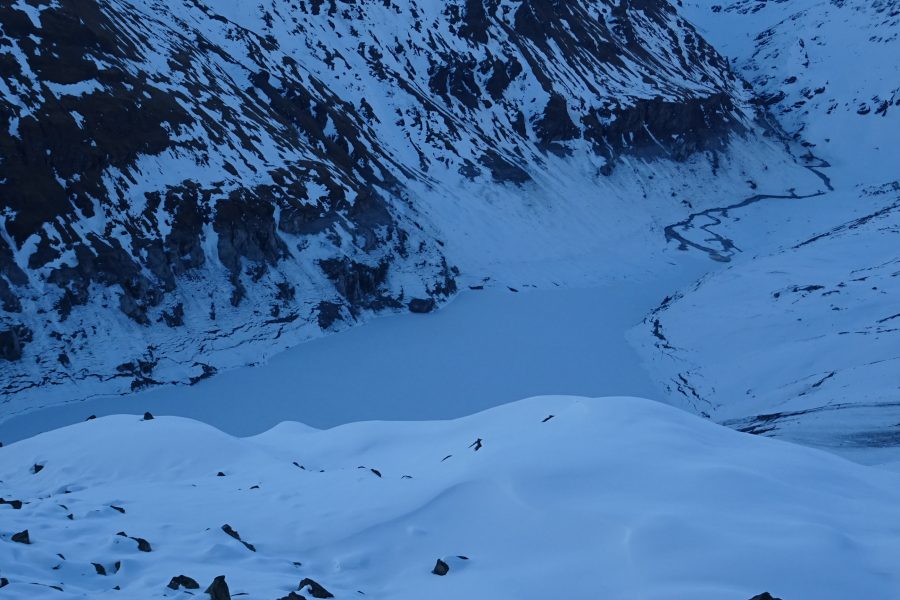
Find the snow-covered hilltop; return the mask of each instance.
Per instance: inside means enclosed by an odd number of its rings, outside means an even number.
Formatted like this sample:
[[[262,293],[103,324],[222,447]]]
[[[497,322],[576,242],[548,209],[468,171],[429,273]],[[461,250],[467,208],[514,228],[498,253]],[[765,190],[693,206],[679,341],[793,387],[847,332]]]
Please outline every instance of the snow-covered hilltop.
[[[198,598],[215,577],[223,574],[233,596],[265,599],[326,597],[308,578],[339,600],[349,598],[563,598],[747,600],[766,590],[783,599],[890,598],[900,587],[900,474],[862,467],[822,452],[732,431],[662,404],[630,398],[588,399],[547,397],[519,402],[453,422],[359,423],[323,432],[288,422],[256,438],[236,439],[193,420],[160,417],[147,421],[136,415],[100,418],[0,448],[0,575],[7,584],[0,593],[11,598]],[[166,587],[181,574],[197,582],[198,590],[180,586]],[[30,544],[12,541],[12,536],[26,530]]]
[[[756,107],[725,61],[667,2],[406,1],[294,2],[103,0],[73,3],[17,1],[0,6],[0,221],[0,386],[5,400],[31,398],[47,390],[70,399],[171,381],[188,382],[254,359],[385,309],[427,311],[456,290],[457,267],[472,244],[452,242],[497,215],[481,208],[503,199],[506,220],[542,224],[529,205],[554,205],[559,212],[609,214],[591,196],[628,203],[645,230],[665,211],[687,210],[669,187],[641,191],[634,171],[614,177],[623,156],[666,160],[656,170],[661,177],[681,173],[671,164],[705,150],[724,150],[731,139],[757,139]],[[575,211],[558,199],[560,181],[568,182]],[[790,163],[788,155],[756,149],[748,153]],[[734,171],[760,171],[762,166],[740,157]],[[504,236],[504,226],[488,226],[482,236]],[[679,179],[699,181],[686,171]]]

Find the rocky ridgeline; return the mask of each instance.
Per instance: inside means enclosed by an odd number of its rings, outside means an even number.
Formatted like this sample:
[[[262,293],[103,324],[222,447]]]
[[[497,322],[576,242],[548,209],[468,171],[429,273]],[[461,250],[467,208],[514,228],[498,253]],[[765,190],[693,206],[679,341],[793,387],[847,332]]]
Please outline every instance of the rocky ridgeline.
[[[0,390],[7,399],[41,386],[75,381],[119,391],[160,382],[159,362],[181,363],[168,378],[190,382],[216,371],[214,352],[231,340],[266,341],[303,328],[326,329],[373,311],[408,308],[424,313],[456,290],[457,273],[436,232],[440,228],[417,211],[417,193],[437,186],[466,191],[468,185],[527,186],[551,156],[588,155],[601,175],[609,175],[623,153],[682,159],[697,151],[721,147],[732,133],[745,131],[753,116],[727,63],[663,0],[545,2],[536,0],[382,1],[269,1],[251,9],[241,3],[132,0],[64,2],[20,0],[0,6],[0,312]]]

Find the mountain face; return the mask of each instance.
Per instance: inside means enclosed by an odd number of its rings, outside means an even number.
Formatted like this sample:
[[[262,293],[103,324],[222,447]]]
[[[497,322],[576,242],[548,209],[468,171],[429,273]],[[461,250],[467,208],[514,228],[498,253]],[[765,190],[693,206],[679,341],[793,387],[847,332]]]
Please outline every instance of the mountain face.
[[[667,2],[660,0],[551,1],[545,0],[376,1],[270,0],[256,6],[237,1],[73,0],[67,3],[20,0],[0,6],[0,233],[0,387],[6,400],[36,388],[90,381],[102,392],[135,389],[161,381],[195,381],[216,371],[218,354],[230,351],[232,363],[253,362],[252,342],[305,338],[385,309],[426,312],[455,291],[458,271],[442,246],[439,225],[419,210],[423,196],[444,189],[461,204],[475,202],[484,186],[529,188],[551,160],[587,159],[597,178],[611,177],[622,156],[681,161],[698,151],[722,149],[733,136],[755,134],[755,107],[727,64]]]

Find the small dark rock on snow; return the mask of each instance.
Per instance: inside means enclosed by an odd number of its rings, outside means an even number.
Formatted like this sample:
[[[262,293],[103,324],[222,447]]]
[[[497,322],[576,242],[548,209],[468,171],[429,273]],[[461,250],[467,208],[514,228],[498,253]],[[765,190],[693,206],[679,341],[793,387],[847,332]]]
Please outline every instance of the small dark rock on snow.
[[[216,577],[210,585],[205,591],[205,593],[210,595],[211,600],[231,600],[230,592],[227,584],[225,580],[225,576],[221,575]]]
[[[27,529],[20,532],[13,534],[11,538],[11,541],[24,544],[31,544],[29,532]]]
[[[298,591],[302,591],[309,585],[309,594],[315,598],[322,599],[332,598],[335,596],[318,583],[313,580],[305,577],[300,583],[298,587]]]
[[[142,538],[138,537],[132,537],[132,539],[137,542],[138,546],[138,550],[142,552],[151,552],[152,550],[150,543],[146,540]]]
[[[771,595],[770,593],[766,592],[763,593],[758,595],[750,599],[751,600],[781,600],[780,598],[776,598]]]
[[[154,416],[149,412],[145,412],[142,420],[145,421],[153,420],[154,418]]]
[[[441,559],[438,559],[432,571],[433,574],[440,576],[445,576],[449,571],[449,565]]]
[[[38,464],[34,464],[32,468],[32,472],[33,474],[37,474],[44,469],[44,465]]]
[[[182,574],[172,578],[167,586],[169,589],[178,590],[180,586],[184,587],[186,589],[199,589],[199,585],[198,582],[191,578]]]

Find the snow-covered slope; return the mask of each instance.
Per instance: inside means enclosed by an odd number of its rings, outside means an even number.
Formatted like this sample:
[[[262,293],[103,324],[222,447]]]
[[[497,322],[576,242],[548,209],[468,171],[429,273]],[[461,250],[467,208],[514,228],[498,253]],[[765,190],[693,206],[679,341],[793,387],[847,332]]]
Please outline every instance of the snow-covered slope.
[[[838,183],[881,184],[896,178],[897,160],[892,156],[900,125],[900,65],[896,58],[900,52],[900,11],[895,0],[742,0],[713,4],[704,0],[684,0],[680,10],[722,54],[730,58],[736,71],[752,85],[760,104],[768,107],[783,128],[798,141],[803,142],[835,166],[832,176]]]
[[[896,3],[866,0],[766,2],[748,0],[717,6],[702,2],[685,2],[684,13],[730,57],[740,73],[750,81],[784,128],[825,162],[818,171],[829,179],[829,190],[816,200],[815,221],[804,235],[789,218],[779,225],[780,249],[742,254],[724,245],[730,226],[752,231],[752,223],[737,224],[728,211],[708,213],[685,223],[713,233],[705,239],[708,248],[741,260],[665,300],[633,335],[652,371],[667,385],[669,401],[740,429],[784,437],[836,450],[863,461],[896,460],[900,437],[898,401],[900,337],[896,323],[900,250],[898,243],[900,190],[894,146],[900,134],[900,96],[897,89],[900,49],[900,14]]]
[[[865,192],[881,199],[886,206],[878,211],[846,223],[782,251],[738,264],[700,282],[695,288],[665,302],[649,316],[638,336],[659,379],[667,382],[672,402],[740,429],[779,436],[847,453],[862,460],[887,460],[876,448],[885,448],[895,460],[900,439],[900,309],[900,182]]]
[[[190,591],[167,589],[170,579],[183,574],[199,582],[194,598],[217,576],[224,575],[234,597],[283,598],[309,577],[337,598],[562,598],[746,600],[766,590],[785,599],[845,600],[849,598],[889,599],[900,587],[900,475],[857,465],[818,451],[733,431],[664,405],[632,398],[586,399],[548,396],[519,402],[456,421],[407,423],[358,423],[323,432],[289,422],[255,438],[235,439],[198,422],[176,418],[107,417],[58,430],[0,449],[0,566],[3,598],[188,598]],[[443,577],[431,573],[439,558],[450,568]],[[29,546],[10,539],[27,528]],[[312,597],[309,585],[297,593]]]
[[[428,310],[454,292],[461,263],[473,281],[485,277],[485,256],[505,265],[532,254],[536,260],[585,254],[583,241],[622,237],[676,221],[723,190],[710,183],[729,141],[739,146],[728,168],[739,182],[763,172],[763,163],[779,164],[775,180],[793,180],[790,155],[763,142],[750,96],[717,53],[663,0],[634,2],[432,1],[292,2],[110,0],[69,3],[18,0],[0,6],[0,305],[0,387],[4,398],[28,405],[45,392],[75,399],[102,392],[122,392],[162,382],[191,382],[225,368],[261,360],[275,351],[382,310]]]

